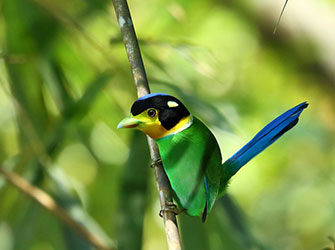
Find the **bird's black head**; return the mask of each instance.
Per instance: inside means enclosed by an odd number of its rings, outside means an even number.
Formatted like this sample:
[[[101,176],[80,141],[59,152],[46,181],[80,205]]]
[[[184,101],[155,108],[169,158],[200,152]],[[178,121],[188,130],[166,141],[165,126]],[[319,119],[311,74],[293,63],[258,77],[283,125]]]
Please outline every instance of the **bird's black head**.
[[[135,128],[141,130],[152,138],[157,139],[178,133],[189,127],[192,123],[193,119],[186,107],[175,97],[169,95],[158,93],[153,94],[149,94],[142,97],[135,101],[131,108],[131,116],[124,119],[118,124],[118,128]]]
[[[184,105],[176,98],[172,96],[166,94],[158,93],[149,94],[142,97],[135,101],[131,108],[131,113],[134,117],[146,111],[150,117],[151,116],[158,115],[158,118],[162,126],[167,130],[169,130],[176,126],[182,119],[191,115]]]

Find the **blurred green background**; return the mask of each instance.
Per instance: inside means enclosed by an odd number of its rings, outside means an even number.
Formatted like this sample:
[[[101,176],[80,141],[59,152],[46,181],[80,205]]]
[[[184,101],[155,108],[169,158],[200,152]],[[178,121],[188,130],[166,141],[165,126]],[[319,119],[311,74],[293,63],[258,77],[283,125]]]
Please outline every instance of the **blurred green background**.
[[[178,97],[192,112],[209,126],[219,140],[224,160],[236,151],[267,123],[282,112],[303,101],[310,103],[295,128],[241,170],[230,183],[229,195],[217,202],[206,223],[202,224],[200,219],[180,215],[179,221],[185,249],[279,249],[318,249],[334,249],[329,236],[335,237],[335,92],[335,35],[334,0],[298,0],[289,2],[276,36],[272,32],[284,1],[248,0],[159,0],[138,1],[130,0],[129,4],[140,43],[152,92],[164,92]],[[167,249],[162,219],[157,215],[160,208],[153,171],[149,167],[150,162],[145,136],[134,131],[115,129],[118,123],[128,112],[137,96],[111,2],[107,0],[56,0],[1,0],[0,8],[0,167],[8,171],[14,172],[49,194],[78,221],[103,242],[122,249],[141,249],[146,250]],[[44,250],[59,249],[92,249],[91,245],[56,217],[0,177],[0,249]]]

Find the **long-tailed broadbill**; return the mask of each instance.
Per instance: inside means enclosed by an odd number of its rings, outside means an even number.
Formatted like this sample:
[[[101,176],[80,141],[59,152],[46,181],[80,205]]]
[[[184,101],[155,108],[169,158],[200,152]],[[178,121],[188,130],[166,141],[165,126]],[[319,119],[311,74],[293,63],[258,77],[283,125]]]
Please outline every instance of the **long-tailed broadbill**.
[[[176,98],[170,95],[159,93],[155,93],[146,95],[136,100],[131,107],[131,115],[123,120],[118,124],[118,128],[135,128],[142,131],[156,141],[160,153],[163,166],[172,187],[174,200],[177,204],[180,211],[185,211],[188,215],[195,216],[202,216],[203,222],[212,208],[216,199],[223,195],[230,179],[236,172],[250,160],[274,142],[286,132],[297,124],[300,113],[309,105],[304,102],[290,109],[272,121],[259,132],[244,146],[232,156],[222,163],[222,159],[219,146],[215,137],[204,123],[192,115],[182,103]]]

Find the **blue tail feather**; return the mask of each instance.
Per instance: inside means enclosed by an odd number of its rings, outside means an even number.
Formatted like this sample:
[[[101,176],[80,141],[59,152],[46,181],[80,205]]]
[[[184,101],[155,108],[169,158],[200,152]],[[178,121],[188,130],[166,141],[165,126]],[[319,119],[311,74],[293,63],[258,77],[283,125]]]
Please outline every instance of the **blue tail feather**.
[[[296,125],[298,121],[300,115],[303,110],[308,106],[308,102],[304,102],[287,111],[275,119],[267,125],[259,132],[256,134],[257,135],[231,157],[223,163],[224,170],[229,172],[232,176],[243,166],[253,158],[269,146],[279,138],[286,132]]]

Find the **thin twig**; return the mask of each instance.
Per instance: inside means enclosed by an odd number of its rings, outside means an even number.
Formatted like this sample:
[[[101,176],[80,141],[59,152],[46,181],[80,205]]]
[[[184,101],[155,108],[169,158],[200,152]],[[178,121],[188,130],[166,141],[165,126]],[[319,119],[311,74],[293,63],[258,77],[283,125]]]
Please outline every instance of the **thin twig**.
[[[113,0],[113,4],[121,31],[133,76],[136,88],[138,97],[145,95],[150,93],[148,82],[145,71],[139,46],[129,10],[128,5],[126,0]],[[172,202],[171,187],[160,160],[160,156],[157,145],[149,136],[148,139],[148,143],[150,148],[151,158],[154,163],[156,180],[159,193],[160,202],[162,208]],[[181,250],[181,244],[176,217],[174,213],[166,211],[163,214],[165,228],[169,250]]]
[[[279,25],[281,19],[285,9],[288,2],[288,0],[286,0],[282,9],[279,17],[273,31],[273,34],[275,34]]]
[[[4,170],[0,165],[0,174],[4,176],[7,181],[41,205],[44,208],[57,217],[64,223],[70,227],[86,240],[92,244],[95,248],[106,250],[111,249],[111,248],[103,244],[92,234],[82,225],[73,219],[63,208],[59,206],[51,196],[44,191],[35,186],[32,185],[24,179],[15,173]]]

